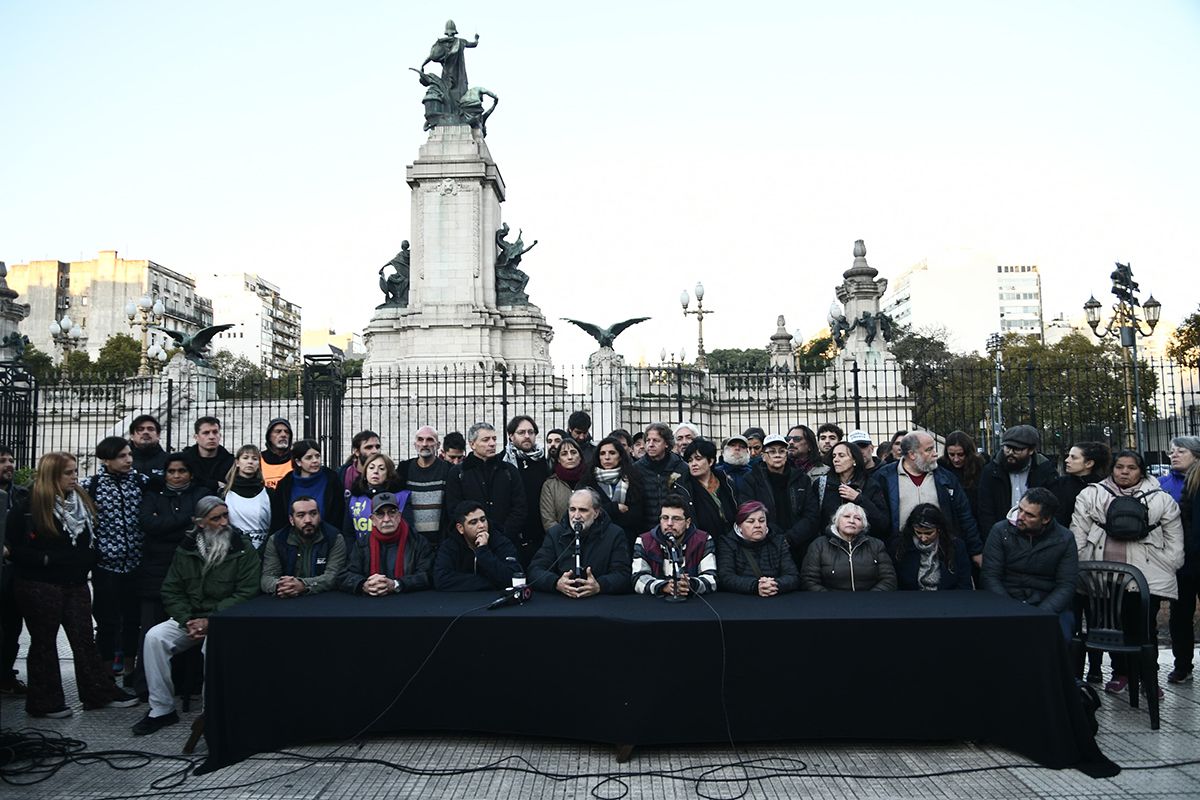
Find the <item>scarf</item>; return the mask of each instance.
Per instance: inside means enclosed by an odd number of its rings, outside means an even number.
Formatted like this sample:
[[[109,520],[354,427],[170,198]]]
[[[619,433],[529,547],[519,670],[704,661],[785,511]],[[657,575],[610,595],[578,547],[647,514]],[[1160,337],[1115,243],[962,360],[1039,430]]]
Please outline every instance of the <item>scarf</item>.
[[[71,545],[75,546],[80,535],[85,532],[90,533],[92,528],[92,519],[86,507],[76,492],[72,491],[65,497],[56,496],[54,506],[54,516],[62,524],[70,539]]]
[[[261,479],[244,477],[240,473],[236,473],[228,490],[244,498],[252,499],[258,496],[262,491],[265,484]]]
[[[554,468],[555,475],[561,480],[570,485],[575,486],[583,474],[584,470],[582,460],[575,468],[569,469],[563,466],[559,463],[555,463]]]
[[[918,569],[918,585],[921,591],[936,591],[939,587],[941,568],[940,561],[938,557],[938,540],[935,539],[924,545],[917,536],[913,536],[913,543],[920,557],[920,561]]]
[[[408,529],[407,524],[402,520],[394,533],[390,535],[385,535],[376,527],[372,527],[369,537],[369,548],[370,552],[369,575],[382,574],[382,546],[386,544],[398,544],[391,577],[396,579],[404,577],[404,561]]]
[[[327,514],[324,505],[329,472],[327,468],[323,468],[313,476],[302,476],[297,469],[293,474],[291,497],[287,498],[289,505],[292,500],[303,495],[308,495],[314,498],[318,506],[319,511],[323,518]]]
[[[543,449],[535,446],[534,450],[528,452],[520,450],[512,442],[508,442],[505,447],[503,460],[508,463],[519,467],[519,460],[542,460],[545,456]]]
[[[628,479],[622,479],[620,467],[608,469],[597,467],[593,470],[599,487],[613,504],[624,504],[628,493],[629,483]]]

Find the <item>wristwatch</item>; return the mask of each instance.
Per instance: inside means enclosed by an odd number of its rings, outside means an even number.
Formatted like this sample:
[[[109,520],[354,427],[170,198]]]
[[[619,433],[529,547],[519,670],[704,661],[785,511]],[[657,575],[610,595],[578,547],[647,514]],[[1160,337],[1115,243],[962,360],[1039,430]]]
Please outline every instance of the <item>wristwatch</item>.
[[[398,594],[401,590],[401,584],[397,579],[393,579],[393,592]]]

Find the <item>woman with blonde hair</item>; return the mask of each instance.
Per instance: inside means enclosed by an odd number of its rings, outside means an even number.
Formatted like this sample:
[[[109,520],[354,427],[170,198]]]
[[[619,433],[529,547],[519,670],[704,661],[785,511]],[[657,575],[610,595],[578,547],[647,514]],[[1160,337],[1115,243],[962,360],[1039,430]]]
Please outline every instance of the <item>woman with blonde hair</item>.
[[[75,457],[65,452],[50,452],[41,457],[30,497],[11,511],[7,521],[7,537],[16,571],[15,594],[31,638],[27,661],[28,685],[25,710],[32,717],[64,718],[73,715],[64,697],[57,647],[58,628],[64,629],[72,652],[77,688],[85,709],[134,706],[138,697],[117,687],[110,672],[102,663],[95,644],[92,625],[92,606],[86,580],[99,558],[94,543],[97,511],[91,499],[78,485],[78,467]]]
[[[261,552],[262,545],[271,533],[273,490],[266,485],[262,468],[262,453],[254,444],[247,444],[239,448],[225,481],[225,490],[222,496],[229,510],[231,524],[249,537],[254,547]]]
[[[837,508],[827,532],[810,544],[800,569],[801,584],[805,591],[890,591],[897,589],[897,578],[893,563],[882,540],[864,534],[869,526],[866,511],[856,503],[845,503]]]

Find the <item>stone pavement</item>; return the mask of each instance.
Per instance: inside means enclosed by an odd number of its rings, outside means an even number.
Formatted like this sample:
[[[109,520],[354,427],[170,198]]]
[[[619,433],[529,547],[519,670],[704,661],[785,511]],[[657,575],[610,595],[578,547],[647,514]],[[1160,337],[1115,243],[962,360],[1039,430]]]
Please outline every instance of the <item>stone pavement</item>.
[[[970,743],[769,743],[738,747],[701,746],[638,749],[629,764],[617,765],[612,748],[557,740],[510,739],[493,736],[410,736],[370,739],[361,747],[336,743],[296,748],[290,752],[311,758],[376,759],[384,764],[320,763],[282,755],[263,755],[204,777],[189,777],[169,793],[170,776],[187,762],[158,759],[143,768],[118,771],[102,763],[70,763],[43,783],[23,787],[3,786],[3,795],[10,800],[179,796],[305,800],[321,798],[600,798],[787,798],[799,796],[826,798],[1064,798],[1200,798],[1200,764],[1153,768],[1165,762],[1200,760],[1200,681],[1172,687],[1164,683],[1171,659],[1169,649],[1159,656],[1165,694],[1160,731],[1150,731],[1146,708],[1130,709],[1127,698],[1102,695],[1099,742],[1103,752],[1125,769],[1118,777],[1096,780],[1075,771],[1024,767],[1022,758],[1003,749]],[[64,684],[75,715],[61,720],[27,718],[20,698],[3,697],[0,710],[5,729],[35,728],[86,741],[88,752],[135,749],[178,757],[195,714],[184,715],[181,723],[148,737],[132,738],[128,728],[144,714],[147,706],[83,712],[75,693],[68,646],[62,641]],[[768,777],[747,782],[742,768],[709,769],[741,759],[756,760],[749,774]],[[506,768],[447,775],[446,771],[473,770],[496,762]],[[597,773],[622,775],[620,782],[599,777]],[[792,776],[769,775],[777,770],[796,770]],[[554,773],[554,779],[521,769]],[[204,743],[193,759],[199,764]]]

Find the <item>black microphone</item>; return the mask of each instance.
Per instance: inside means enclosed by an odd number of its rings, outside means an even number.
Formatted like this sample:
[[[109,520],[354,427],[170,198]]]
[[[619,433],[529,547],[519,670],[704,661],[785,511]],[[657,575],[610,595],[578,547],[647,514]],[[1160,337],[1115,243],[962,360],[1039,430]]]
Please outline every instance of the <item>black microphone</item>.
[[[532,595],[532,587],[525,585],[507,588],[503,595],[494,601],[488,606],[488,610],[493,610],[512,605],[522,605],[531,599]]]
[[[672,579],[675,585],[675,589],[674,593],[665,599],[669,602],[679,602],[686,601],[687,596],[680,596],[678,587],[680,579],[688,582],[688,576],[683,571],[681,554],[678,541],[673,537],[668,537],[668,551],[673,567],[673,574]]]

